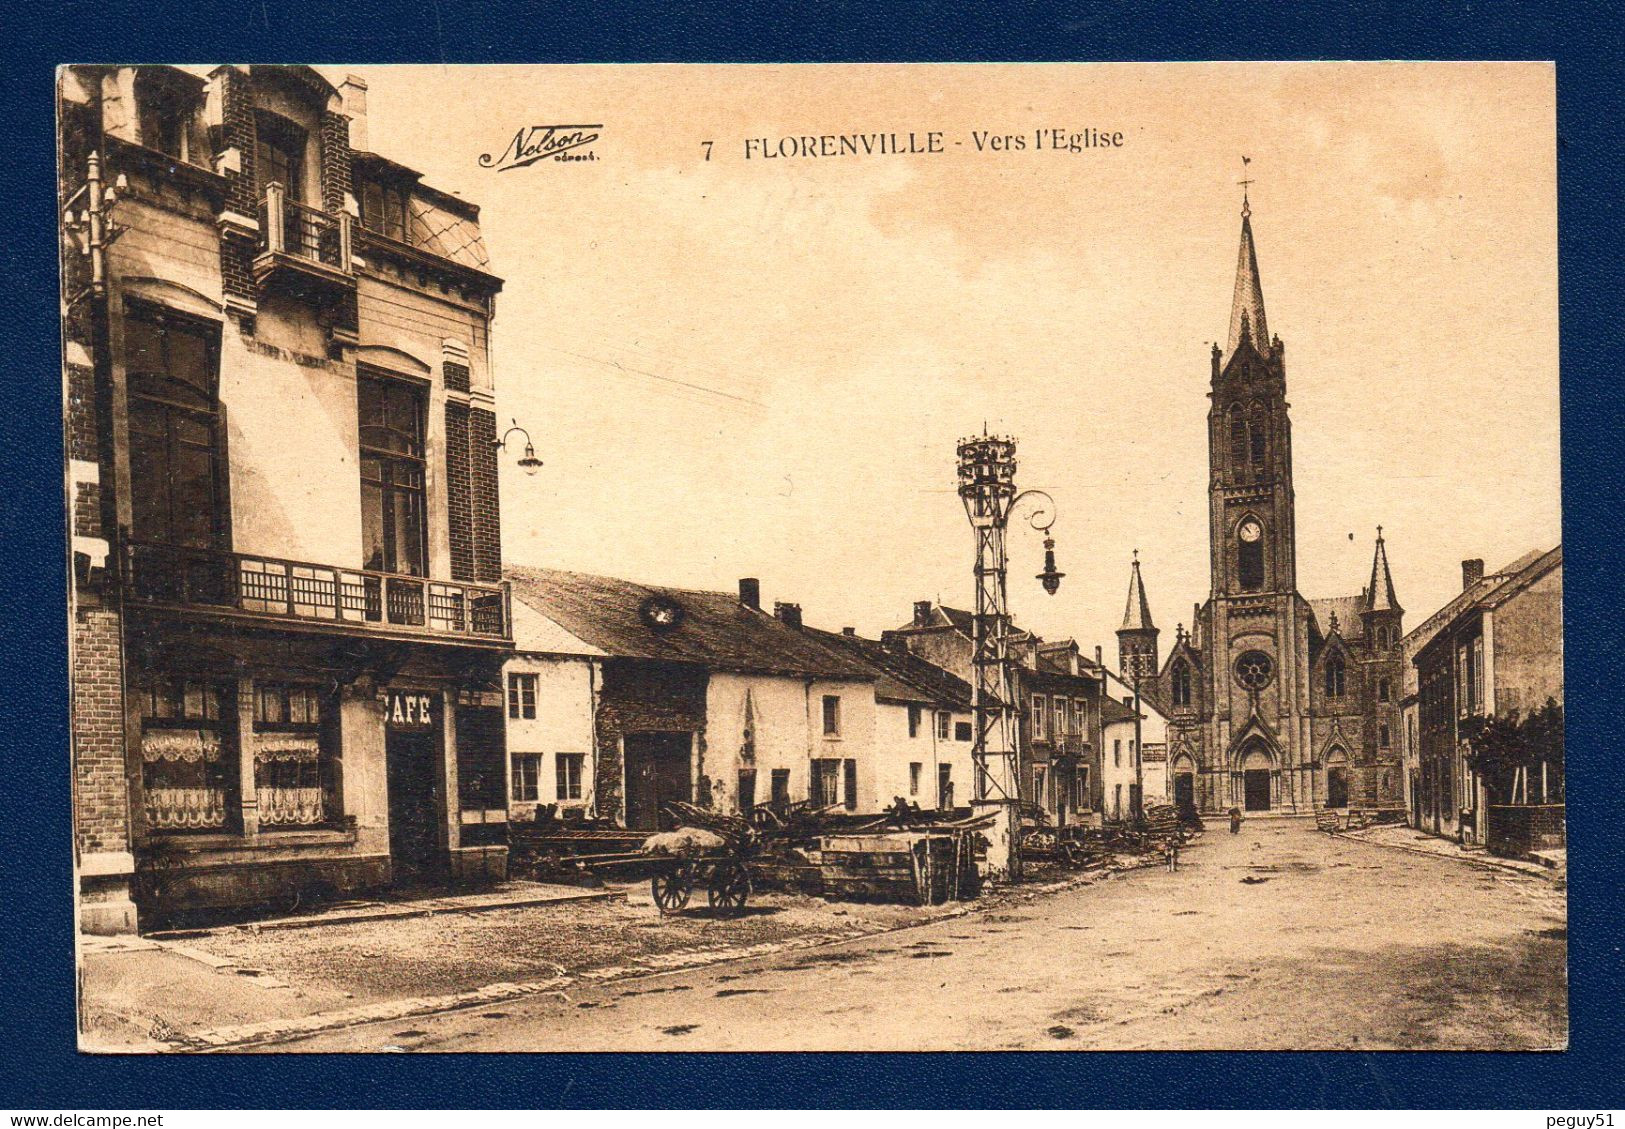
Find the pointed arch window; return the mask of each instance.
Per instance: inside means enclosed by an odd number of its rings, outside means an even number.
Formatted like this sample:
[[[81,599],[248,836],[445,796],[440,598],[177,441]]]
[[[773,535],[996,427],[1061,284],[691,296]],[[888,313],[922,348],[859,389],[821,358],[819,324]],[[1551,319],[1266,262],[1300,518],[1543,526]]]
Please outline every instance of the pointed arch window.
[[[1381,702],[1389,702],[1391,697],[1391,684],[1389,679],[1384,678],[1379,681],[1378,688],[1378,700]]]
[[[1328,697],[1335,698],[1340,698],[1344,696],[1346,688],[1346,667],[1343,658],[1339,655],[1334,654],[1327,661],[1325,668],[1325,692]]]
[[[1188,665],[1182,660],[1175,663],[1171,671],[1171,694],[1172,704],[1176,707],[1188,707],[1191,703],[1191,686],[1190,671]]]
[[[1233,472],[1238,474],[1242,472],[1246,466],[1248,454],[1247,423],[1241,404],[1232,404],[1229,410],[1230,440],[1230,460]]]
[[[1267,451],[1267,417],[1265,404],[1256,400],[1251,407],[1251,417],[1249,422],[1250,460],[1256,474],[1262,472],[1265,466]]]

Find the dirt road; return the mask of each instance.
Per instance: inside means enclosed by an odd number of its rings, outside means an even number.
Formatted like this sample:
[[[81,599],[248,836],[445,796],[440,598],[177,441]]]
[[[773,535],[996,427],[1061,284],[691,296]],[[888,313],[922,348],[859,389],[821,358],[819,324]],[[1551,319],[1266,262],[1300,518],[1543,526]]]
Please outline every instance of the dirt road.
[[[1565,894],[1542,880],[1325,836],[1303,821],[1257,820],[1235,837],[1218,828],[1182,855],[1179,873],[1149,869],[981,914],[805,952],[735,962],[695,971],[582,988],[493,1007],[334,1031],[277,1050],[564,1050],[575,1051],[981,1049],[1540,1049],[1562,1047],[1567,1039]]]

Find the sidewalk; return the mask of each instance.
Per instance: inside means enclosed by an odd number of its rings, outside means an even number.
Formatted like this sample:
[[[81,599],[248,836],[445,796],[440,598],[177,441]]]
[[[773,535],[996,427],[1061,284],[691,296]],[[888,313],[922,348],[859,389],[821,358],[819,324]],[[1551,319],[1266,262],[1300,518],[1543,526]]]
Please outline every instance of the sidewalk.
[[[1353,831],[1336,833],[1342,838],[1438,857],[1450,858],[1467,863],[1545,878],[1563,874],[1566,867],[1566,855],[1561,852],[1545,852],[1556,857],[1553,865],[1494,856],[1482,849],[1466,849],[1454,841],[1422,832],[1407,825],[1381,825]]]

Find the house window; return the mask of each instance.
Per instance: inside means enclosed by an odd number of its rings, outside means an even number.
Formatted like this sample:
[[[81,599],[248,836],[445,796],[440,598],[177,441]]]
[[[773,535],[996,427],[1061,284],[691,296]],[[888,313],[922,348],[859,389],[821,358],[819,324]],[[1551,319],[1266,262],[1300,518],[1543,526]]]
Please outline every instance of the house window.
[[[1121,783],[1114,785],[1114,806],[1113,810],[1114,818],[1118,819],[1122,819],[1122,793],[1123,787]]]
[[[847,759],[842,762],[843,766],[844,804],[845,808],[850,811],[857,810],[857,763],[855,759]]]
[[[911,796],[918,795],[923,765],[921,762],[911,762],[909,765],[909,793]]]
[[[917,705],[908,705],[907,710],[908,736],[912,739],[918,737],[922,718],[922,708]]]
[[[1473,638],[1471,654],[1471,700],[1474,713],[1481,712],[1486,708],[1484,650],[1484,642],[1482,634]]]
[[[273,182],[282,185],[290,201],[303,201],[305,197],[304,162],[307,135],[296,124],[278,115],[262,113],[256,115],[255,174],[260,195],[263,200],[266,186]]]
[[[323,756],[321,736],[322,698],[317,686],[265,682],[255,685],[254,766],[259,821],[262,826],[294,826],[318,824],[328,819],[329,805],[336,800],[328,758]]]
[[[833,695],[825,695],[822,699],[822,725],[824,737],[839,737],[841,732],[840,703],[840,696]]]
[[[221,424],[217,397],[219,327],[145,306],[133,306],[124,324],[124,354],[129,390],[130,467],[132,491],[132,532],[134,540],[211,549],[225,544],[227,528],[226,470],[220,449]]]
[[[1054,721],[1053,732],[1055,737],[1058,741],[1067,731],[1068,704],[1066,699],[1057,696],[1053,701],[1053,711]]]
[[[813,782],[812,800],[815,807],[822,809],[840,805],[840,759],[820,758],[813,761]]]
[[[1113,759],[1114,767],[1121,767],[1122,739],[1114,739],[1113,746]]]
[[[771,771],[770,784],[770,802],[776,810],[783,811],[789,803],[790,795],[790,769],[775,769]]]
[[[197,101],[195,95],[178,84],[171,85],[152,72],[144,72],[137,79],[138,126],[141,144],[184,162],[192,160],[190,126]]]
[[[512,786],[512,799],[516,802],[536,802],[540,799],[539,792],[540,769],[542,758],[540,754],[530,753],[514,753],[511,758]]]
[[[408,382],[363,372],[358,379],[364,568],[419,576],[426,575],[426,543],[424,405],[420,389]]]
[[[1138,759],[1139,755],[1137,746],[1137,742],[1131,739],[1128,743],[1131,767],[1138,765]]]
[[[1378,686],[1378,700],[1381,702],[1389,702],[1391,695],[1391,684],[1389,679],[1380,679]]]
[[[1171,672],[1171,694],[1172,704],[1176,707],[1188,707],[1191,703],[1191,687],[1190,672],[1186,663],[1180,661],[1175,664]]]
[[[1334,654],[1328,658],[1324,672],[1325,695],[1332,698],[1339,698],[1344,695],[1346,687],[1346,668],[1344,660],[1338,655]]]
[[[538,682],[538,675],[533,673],[511,673],[508,679],[508,716],[512,719],[535,719]]]
[[[585,754],[577,753],[557,753],[556,758],[556,799],[562,801],[582,799],[582,783]]]
[[[1035,765],[1033,769],[1033,778],[1034,784],[1033,801],[1038,805],[1047,807],[1047,795],[1048,773],[1047,765]]]
[[[1046,739],[1045,727],[1046,711],[1046,705],[1045,698],[1040,695],[1033,695],[1030,716],[1031,736],[1034,741],[1041,741]]]
[[[137,698],[142,714],[142,790],[147,824],[156,831],[218,831],[226,829],[229,814],[238,806],[238,766],[230,709],[235,697],[233,683],[158,677],[137,688]]]
[[[974,740],[974,735],[973,724],[970,722],[957,722],[955,725],[955,740],[959,742],[970,742]]]
[[[1074,768],[1072,807],[1076,811],[1089,811],[1092,806],[1089,782],[1089,765],[1081,764]]]
[[[1073,704],[1073,732],[1081,736],[1087,732],[1087,705],[1083,699],[1076,699]]]
[[[952,717],[950,712],[944,711],[939,711],[936,716],[937,726],[937,738],[942,741],[946,741],[950,739],[952,727]]]
[[[363,182],[360,203],[360,218],[363,226],[369,230],[402,242],[408,242],[408,194],[396,187],[389,187],[375,181]]]

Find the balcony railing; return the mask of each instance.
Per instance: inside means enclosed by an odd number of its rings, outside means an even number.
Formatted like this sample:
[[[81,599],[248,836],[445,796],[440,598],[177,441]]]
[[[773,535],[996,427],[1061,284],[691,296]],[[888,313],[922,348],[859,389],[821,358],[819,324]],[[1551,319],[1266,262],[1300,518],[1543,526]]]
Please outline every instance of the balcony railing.
[[[281,255],[326,267],[343,274],[350,274],[352,267],[352,219],[347,213],[335,215],[304,205],[289,198],[283,185],[274,182],[267,185],[259,214],[261,252],[270,255]]]
[[[1078,732],[1068,732],[1063,734],[1060,740],[1058,750],[1063,756],[1082,757],[1088,753],[1090,746],[1085,734]]]
[[[510,638],[507,585],[484,585],[284,560],[262,556],[139,542],[129,547],[128,588],[135,599],[148,603],[203,610],[215,609],[292,621],[395,630],[421,634],[506,641]]]

